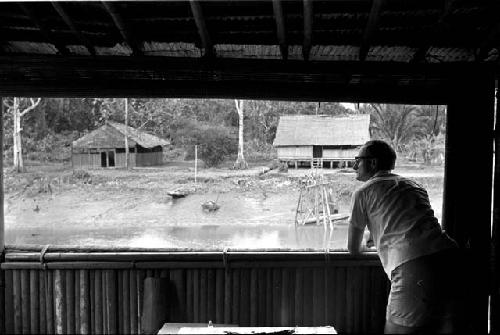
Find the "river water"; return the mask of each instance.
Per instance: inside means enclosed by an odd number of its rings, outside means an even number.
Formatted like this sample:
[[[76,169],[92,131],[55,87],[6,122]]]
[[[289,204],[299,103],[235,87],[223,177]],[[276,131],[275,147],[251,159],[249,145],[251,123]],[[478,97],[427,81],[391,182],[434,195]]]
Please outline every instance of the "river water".
[[[265,249],[269,248],[292,249],[326,249],[337,250],[346,248],[347,223],[342,221],[332,228],[319,225],[295,226],[295,217],[299,192],[280,194],[254,194],[230,192],[218,194],[194,194],[175,200],[168,198],[144,201],[140,197],[126,206],[115,198],[91,200],[84,202],[75,201],[74,196],[56,198],[48,205],[40,205],[41,210],[18,213],[11,211],[6,216],[6,244],[68,245],[106,247],[222,249],[226,248],[249,249]],[[202,210],[201,204],[209,200],[215,200],[221,208],[213,213]],[[341,212],[347,212],[346,204],[341,205]]]

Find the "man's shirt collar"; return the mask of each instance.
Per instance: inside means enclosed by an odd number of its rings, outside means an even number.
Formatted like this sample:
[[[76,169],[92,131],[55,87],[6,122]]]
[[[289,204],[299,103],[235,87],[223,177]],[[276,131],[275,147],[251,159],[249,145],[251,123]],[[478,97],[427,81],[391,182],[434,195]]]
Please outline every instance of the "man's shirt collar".
[[[381,170],[377,172],[369,179],[373,179],[373,178],[386,176],[391,174],[391,171],[389,170]]]

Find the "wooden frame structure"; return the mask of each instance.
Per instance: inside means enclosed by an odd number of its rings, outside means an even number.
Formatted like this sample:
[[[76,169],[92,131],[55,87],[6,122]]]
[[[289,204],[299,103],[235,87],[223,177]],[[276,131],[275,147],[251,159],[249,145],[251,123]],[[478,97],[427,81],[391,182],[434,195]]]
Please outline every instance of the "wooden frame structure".
[[[444,104],[448,106],[443,209],[443,225],[464,251],[464,273],[469,274],[470,316],[478,333],[487,333],[488,299],[491,298],[491,333],[500,331],[500,185],[500,160],[493,149],[500,147],[499,118],[494,116],[494,94],[499,76],[500,27],[498,23],[499,3],[493,0],[439,1],[432,0],[404,1],[355,0],[351,1],[244,1],[191,1],[147,2],[0,3],[0,96],[91,97],[218,97],[222,98],[403,103],[412,104]],[[241,255],[220,251],[210,255],[203,252],[174,250],[88,251],[76,256],[70,248],[59,250],[17,246],[4,247],[4,228],[1,214],[0,225],[1,274],[0,279],[0,331],[21,333],[54,332],[137,332],[143,275],[169,278],[179,299],[168,320],[205,321],[215,313],[215,322],[227,321],[245,325],[314,325],[330,321],[339,330],[347,333],[378,332],[383,322],[383,314],[371,314],[367,308],[383,310],[385,302],[382,293],[387,284],[381,277],[381,269],[374,255],[355,257],[345,254],[298,252],[282,253],[248,251]],[[464,154],[475,152],[474,171]],[[324,307],[329,314],[315,313],[315,306]],[[294,298],[281,294],[293,286]],[[364,287],[355,298],[353,285]]]

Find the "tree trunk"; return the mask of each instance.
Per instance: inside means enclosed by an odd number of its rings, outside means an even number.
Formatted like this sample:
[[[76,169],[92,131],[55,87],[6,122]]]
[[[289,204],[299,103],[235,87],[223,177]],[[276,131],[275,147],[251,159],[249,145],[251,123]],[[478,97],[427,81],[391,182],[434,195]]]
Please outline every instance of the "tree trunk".
[[[20,102],[19,98],[14,98],[12,109],[13,117],[13,163],[15,168],[17,172],[24,172],[24,165],[22,153],[22,149],[21,130],[22,132],[21,123],[21,118],[26,114],[35,108],[40,102],[41,98],[36,101],[31,98],[29,99],[30,105],[26,109],[21,112],[20,107]]]
[[[13,111],[13,163],[15,168],[17,172],[24,172],[24,164],[22,154],[21,129],[21,117],[19,107],[19,102],[18,98],[14,98]]]
[[[243,138],[244,130],[244,123],[243,125],[244,115],[243,100],[235,100],[235,102],[239,118],[239,131],[238,152],[238,156],[236,161],[233,166],[234,169],[247,169],[248,165],[244,157],[244,136]]]
[[[129,168],[129,156],[128,137],[128,98],[125,98],[125,166],[128,171]]]

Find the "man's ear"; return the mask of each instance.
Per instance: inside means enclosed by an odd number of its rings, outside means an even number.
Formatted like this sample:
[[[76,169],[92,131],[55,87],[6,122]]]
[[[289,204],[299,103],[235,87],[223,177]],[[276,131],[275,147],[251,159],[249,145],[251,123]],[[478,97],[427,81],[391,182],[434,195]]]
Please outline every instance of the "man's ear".
[[[377,170],[378,168],[378,160],[375,158],[373,158],[369,160],[370,168],[372,170]]]

